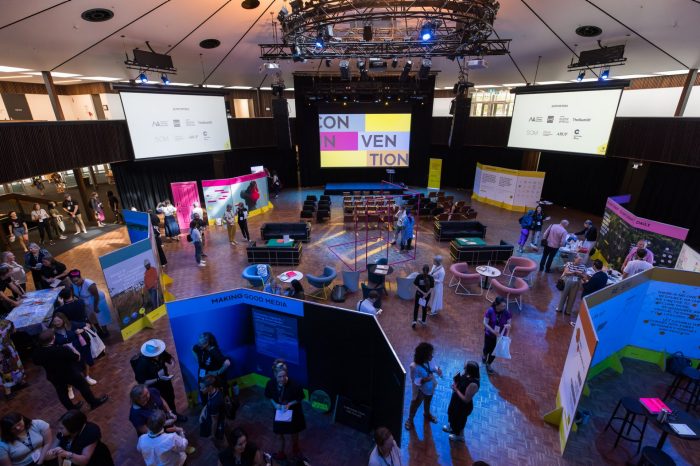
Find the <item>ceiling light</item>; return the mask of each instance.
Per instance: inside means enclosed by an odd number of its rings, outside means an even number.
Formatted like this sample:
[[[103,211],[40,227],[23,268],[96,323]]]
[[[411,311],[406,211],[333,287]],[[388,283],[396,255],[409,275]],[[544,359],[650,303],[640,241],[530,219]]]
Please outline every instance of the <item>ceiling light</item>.
[[[582,82],[585,77],[585,70],[581,70],[576,79],[577,82]]]
[[[320,31],[315,41],[315,45],[317,49],[321,49],[323,48],[325,44],[324,43],[323,33],[321,32]]]
[[[136,80],[142,84],[144,84],[148,83],[148,77],[145,72],[141,72],[138,76]]]
[[[89,22],[102,22],[107,21],[113,18],[115,14],[111,10],[103,8],[95,8],[84,11],[81,15],[81,18]]]
[[[410,71],[411,71],[412,65],[412,61],[410,60],[406,60],[404,67],[399,78],[400,83],[401,82],[405,82],[408,80]]]
[[[526,86],[526,83],[505,83],[501,85],[505,87],[512,87],[510,88],[516,87]]]
[[[51,76],[55,78],[68,78],[82,76],[79,74],[68,73],[60,72],[51,72]],[[26,74],[34,76],[40,76],[43,74],[40,72],[29,72],[31,73],[26,73]]]
[[[579,81],[578,78],[574,80],[571,80],[571,82],[593,82],[599,80],[596,78],[584,78]]]
[[[119,81],[120,79],[121,78],[116,78],[100,76],[95,76],[91,77],[83,77],[80,79],[86,80],[105,81]]]
[[[607,69],[603,71],[602,72],[599,76],[599,80],[602,81],[608,80],[609,79],[610,69]]]
[[[421,79],[425,79],[428,77],[432,64],[431,60],[426,58],[422,60],[421,66],[418,73],[418,78]]]
[[[208,88],[221,88],[225,87],[223,85],[213,84],[204,84],[203,87]]]
[[[235,85],[233,86],[229,86],[225,88],[228,89],[232,89],[245,90],[249,90],[253,88],[249,86],[241,86]]]
[[[193,84],[189,83],[171,82],[170,85],[173,86],[193,86]]]
[[[165,85],[169,85],[170,83],[170,81],[166,73],[161,75],[161,80],[164,86]]]
[[[340,74],[341,76],[341,80],[347,81],[351,81],[351,77],[349,69],[349,61],[347,60],[341,60],[339,63]]]
[[[421,28],[419,35],[422,41],[426,42],[431,40],[434,36],[435,32],[435,25],[430,21],[426,21]]]
[[[242,8],[247,9],[254,9],[258,7],[260,5],[259,0],[244,0],[241,4]]]
[[[363,40],[366,41],[371,41],[373,37],[373,33],[372,26],[370,25],[365,25],[363,28]]]
[[[686,70],[671,70],[673,71],[668,71],[656,72],[653,74],[662,75],[677,75],[686,74],[690,71]]]
[[[31,70],[23,68],[12,67],[6,66],[0,66],[0,72],[20,72],[31,71]]]
[[[272,89],[272,87],[261,87],[258,89],[263,90],[267,90],[271,91]]]
[[[641,78],[654,77],[654,75],[646,74],[631,74],[629,75],[625,75],[617,76],[613,79],[637,79]]]
[[[33,78],[29,78],[29,76],[25,75],[15,75],[13,76],[0,76],[0,79],[14,79],[18,78],[29,79],[35,79]]]
[[[205,39],[200,42],[199,45],[201,48],[208,49],[213,49],[219,47],[221,43],[218,39],[208,38],[210,39]]]
[[[474,88],[479,89],[486,88],[490,88],[501,87],[500,85],[488,84],[484,84],[486,85],[475,85]]]

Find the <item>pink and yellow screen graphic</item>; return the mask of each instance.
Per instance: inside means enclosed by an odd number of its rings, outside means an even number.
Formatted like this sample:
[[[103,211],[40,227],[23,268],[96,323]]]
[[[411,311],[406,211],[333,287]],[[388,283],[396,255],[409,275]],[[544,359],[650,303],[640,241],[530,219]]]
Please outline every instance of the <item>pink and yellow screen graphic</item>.
[[[321,168],[358,167],[409,167],[409,157],[411,114],[319,114],[320,149],[321,163]]]

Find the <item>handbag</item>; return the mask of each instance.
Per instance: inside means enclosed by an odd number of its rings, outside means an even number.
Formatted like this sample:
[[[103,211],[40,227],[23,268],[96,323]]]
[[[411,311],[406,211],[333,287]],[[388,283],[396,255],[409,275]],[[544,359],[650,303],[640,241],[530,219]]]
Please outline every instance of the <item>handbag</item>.
[[[66,228],[62,216],[59,216],[57,219],[57,225],[61,232],[65,232]]]
[[[187,234],[186,238],[187,242],[193,242],[193,240],[191,234]]]
[[[690,359],[686,358],[682,352],[678,351],[669,356],[666,361],[666,371],[674,375],[680,375],[686,367],[690,367],[692,363]]]
[[[511,359],[510,348],[511,338],[507,336],[502,336],[498,338],[495,349],[494,348],[493,355],[496,357],[506,359]]]
[[[90,340],[90,348],[91,354],[93,358],[97,358],[105,351],[106,347],[104,343],[95,331],[91,329],[85,328],[84,331],[89,336]]]
[[[557,280],[556,287],[557,289],[561,291],[563,291],[565,287],[565,280],[561,277]]]

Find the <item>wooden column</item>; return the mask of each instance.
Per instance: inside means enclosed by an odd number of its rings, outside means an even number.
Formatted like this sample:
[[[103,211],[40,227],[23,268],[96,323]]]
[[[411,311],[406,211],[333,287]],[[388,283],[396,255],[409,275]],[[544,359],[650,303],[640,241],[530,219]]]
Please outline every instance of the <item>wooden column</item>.
[[[687,75],[683,88],[674,116],[679,117],[683,116],[693,86],[697,78],[698,69],[690,69]]]
[[[538,170],[541,153],[540,151],[524,151],[521,166],[522,170],[532,171],[536,171]]]
[[[79,212],[81,212],[84,223],[96,225],[97,223],[94,214],[90,208],[89,200],[89,196],[83,179],[82,170],[79,168],[75,168],[73,171],[79,193],[83,205],[83,209]]]
[[[60,102],[58,98],[58,94],[51,75],[50,71],[42,71],[42,75],[44,82],[55,116],[58,121],[63,121],[65,119]]]

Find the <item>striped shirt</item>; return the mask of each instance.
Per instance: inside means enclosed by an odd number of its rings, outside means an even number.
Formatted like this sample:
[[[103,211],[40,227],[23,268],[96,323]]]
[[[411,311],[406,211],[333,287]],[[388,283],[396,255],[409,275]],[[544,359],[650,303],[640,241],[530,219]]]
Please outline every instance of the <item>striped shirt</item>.
[[[584,274],[586,271],[586,266],[583,264],[576,265],[572,262],[569,262],[565,265],[570,273],[579,273]],[[565,278],[567,280],[573,281],[575,282],[580,280],[580,276],[576,275],[566,275]]]

